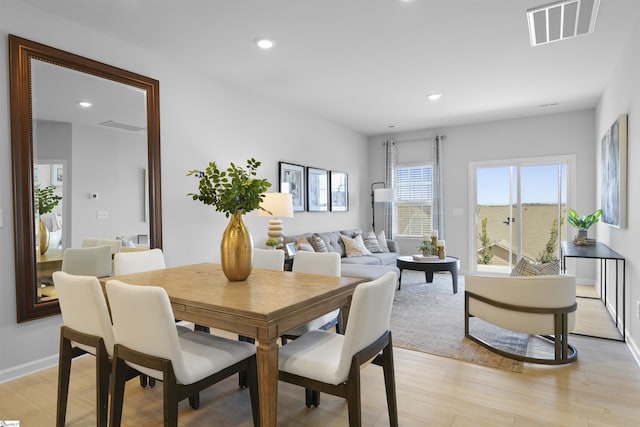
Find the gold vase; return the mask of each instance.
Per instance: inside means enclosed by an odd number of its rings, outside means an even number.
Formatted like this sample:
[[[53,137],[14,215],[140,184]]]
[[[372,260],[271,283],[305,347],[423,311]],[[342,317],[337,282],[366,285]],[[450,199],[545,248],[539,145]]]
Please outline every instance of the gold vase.
[[[250,275],[253,263],[253,243],[251,235],[246,228],[242,218],[242,211],[237,211],[231,218],[222,238],[221,245],[221,258],[222,270],[229,281],[243,281]]]
[[[49,232],[44,224],[40,218],[39,221],[39,247],[40,255],[44,255],[48,249],[50,238]]]

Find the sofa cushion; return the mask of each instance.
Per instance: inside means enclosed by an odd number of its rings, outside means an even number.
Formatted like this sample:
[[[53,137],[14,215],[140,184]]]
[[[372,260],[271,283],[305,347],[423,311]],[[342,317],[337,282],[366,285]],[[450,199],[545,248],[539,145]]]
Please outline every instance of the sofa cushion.
[[[341,263],[343,266],[348,264],[351,265],[357,264],[360,265],[380,265],[381,263],[380,259],[370,255],[366,256],[348,257],[344,257],[341,259]]]
[[[386,252],[382,253],[374,253],[368,256],[378,259],[378,262],[383,265],[396,265],[396,261],[398,256],[398,253],[392,252]]]
[[[338,231],[333,231],[327,232],[314,233],[314,236],[321,238],[324,242],[327,248],[328,252],[334,252],[339,253],[341,257],[344,257],[346,254],[341,238],[341,233]]]
[[[345,248],[346,256],[349,257],[361,256],[370,255],[371,253],[366,247],[363,240],[361,235],[357,235],[353,238],[348,237],[345,235],[340,235]]]
[[[301,251],[306,251],[313,252],[315,251],[312,245],[309,241],[305,236],[301,236],[297,241],[295,244],[296,250]]]
[[[376,234],[377,239],[380,246],[384,253],[385,252],[390,252],[384,230],[382,230]]]
[[[328,252],[328,249],[326,244],[324,240],[320,237],[316,235],[312,235],[311,238],[310,242],[315,252]]]
[[[383,251],[379,244],[376,236],[374,232],[370,231],[363,234],[363,239],[364,243],[368,250],[372,253],[382,253]]]
[[[363,278],[369,280],[375,280],[379,278],[387,272],[391,271],[395,272],[398,277],[400,273],[398,268],[394,266],[388,265],[382,266],[366,265],[350,264],[348,265],[343,265],[342,267],[341,276],[346,277],[352,277]]]
[[[524,258],[521,258],[514,267],[509,276],[526,276],[549,275],[558,275],[560,274],[558,262],[542,263],[535,264],[530,262]]]

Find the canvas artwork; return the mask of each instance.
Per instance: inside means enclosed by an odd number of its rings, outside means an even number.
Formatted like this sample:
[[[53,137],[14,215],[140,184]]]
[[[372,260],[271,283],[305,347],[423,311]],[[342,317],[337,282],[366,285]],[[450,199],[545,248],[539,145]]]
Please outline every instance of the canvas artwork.
[[[627,114],[622,114],[607,131],[601,141],[601,169],[602,173],[601,190],[601,207],[603,211],[601,221],[612,226],[620,228],[626,227],[627,166]]]

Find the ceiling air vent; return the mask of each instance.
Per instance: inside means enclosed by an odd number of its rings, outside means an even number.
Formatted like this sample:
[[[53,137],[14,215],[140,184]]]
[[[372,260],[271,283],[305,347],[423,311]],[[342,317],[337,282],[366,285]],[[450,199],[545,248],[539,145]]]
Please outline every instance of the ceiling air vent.
[[[593,32],[595,26],[600,0],[566,0],[527,10],[531,47],[565,39]]]
[[[113,121],[114,120],[111,120],[100,123],[99,124],[103,126],[115,128],[128,131],[137,132],[145,130],[145,128],[136,126]]]

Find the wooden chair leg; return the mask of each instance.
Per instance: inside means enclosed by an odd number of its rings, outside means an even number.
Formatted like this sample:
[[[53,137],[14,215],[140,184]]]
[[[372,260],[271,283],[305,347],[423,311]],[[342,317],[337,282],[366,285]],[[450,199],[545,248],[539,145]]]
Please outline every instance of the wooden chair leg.
[[[248,367],[246,371],[247,377],[247,382],[249,390],[251,403],[254,426],[260,426],[259,410],[260,412],[259,405],[258,378],[257,367],[257,361],[256,356],[252,356],[254,357],[249,358]]]
[[[110,362],[105,350],[98,350],[96,356],[96,393],[97,391],[96,401],[98,421],[98,424],[103,427],[107,426],[108,407],[109,395],[109,390]]]
[[[199,409],[200,405],[199,393],[197,393],[188,397],[189,403],[191,408],[195,410]]]
[[[207,326],[206,326],[195,324],[194,326],[194,330],[197,331],[208,333],[210,333],[210,328]]]
[[[111,397],[110,422],[110,427],[119,427],[121,424],[124,394],[127,366],[123,360],[117,357],[117,350],[113,357],[111,388]]]
[[[239,372],[238,381],[240,389],[241,388],[247,388],[248,385],[247,380],[247,372],[244,370]],[[255,339],[250,337],[239,335],[238,340],[244,342],[255,344]]]
[[[62,427],[65,425],[69,386],[72,354],[71,341],[64,338],[63,332],[61,330],[58,375],[58,389],[57,404],[56,427]]]
[[[359,367],[351,371],[347,383],[347,394],[346,398],[348,407],[349,427],[360,427],[362,423],[361,416],[361,407],[360,384],[360,370]]]
[[[174,386],[175,380],[173,384],[170,379],[169,381],[166,377],[163,384],[164,416],[164,427],[177,427],[178,423],[178,404],[177,391]],[[188,397],[190,402],[192,397]]]
[[[398,427],[398,413],[397,406],[395,382],[394,366],[391,339],[383,351],[382,356],[383,365],[382,365],[384,376],[390,424],[391,427]]]

